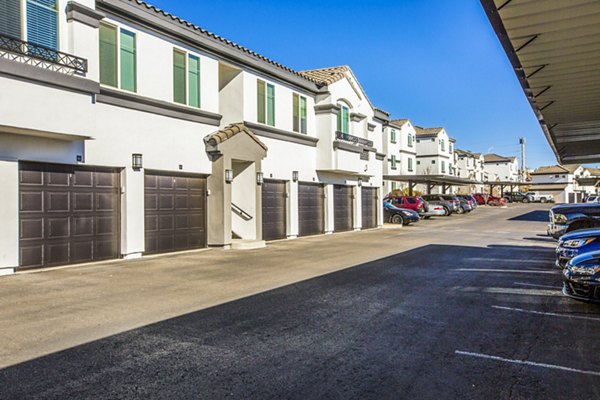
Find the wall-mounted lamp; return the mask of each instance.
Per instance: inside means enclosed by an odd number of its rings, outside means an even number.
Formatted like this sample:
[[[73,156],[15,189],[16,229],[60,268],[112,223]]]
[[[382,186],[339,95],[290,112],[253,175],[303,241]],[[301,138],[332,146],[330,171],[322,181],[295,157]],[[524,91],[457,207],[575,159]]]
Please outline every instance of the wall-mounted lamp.
[[[137,153],[133,153],[135,154],[132,154],[132,168],[137,171],[138,170],[139,170],[143,167],[143,163],[142,154]]]
[[[228,184],[232,183],[233,179],[233,171],[230,169],[226,169],[225,172],[225,182]]]
[[[297,171],[293,171],[292,174],[292,178],[293,182],[297,182],[299,178],[299,172]]]
[[[262,172],[257,172],[256,175],[256,181],[258,185],[262,185],[264,181],[264,176]]]
[[[361,187],[363,182],[362,178],[358,178],[358,186]]]

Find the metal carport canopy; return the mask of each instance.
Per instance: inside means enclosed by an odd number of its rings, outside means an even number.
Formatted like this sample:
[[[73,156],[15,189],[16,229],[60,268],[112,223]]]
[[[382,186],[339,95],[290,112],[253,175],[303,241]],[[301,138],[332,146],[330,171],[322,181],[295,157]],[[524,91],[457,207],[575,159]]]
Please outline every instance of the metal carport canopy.
[[[480,0],[483,7],[513,67],[526,96],[559,163],[600,163],[600,0]]]
[[[412,195],[412,190],[416,184],[423,184],[427,185],[427,192],[430,193],[431,188],[434,186],[442,186],[444,194],[445,192],[446,186],[464,186],[474,184],[481,184],[481,182],[467,179],[445,175],[383,175],[384,180],[392,181],[409,182],[409,194]]]

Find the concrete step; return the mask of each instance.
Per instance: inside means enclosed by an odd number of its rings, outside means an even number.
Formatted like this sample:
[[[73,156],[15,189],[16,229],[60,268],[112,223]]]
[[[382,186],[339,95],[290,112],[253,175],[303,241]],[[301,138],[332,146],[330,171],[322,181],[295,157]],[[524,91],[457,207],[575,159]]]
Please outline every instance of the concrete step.
[[[245,250],[262,248],[266,247],[266,242],[263,240],[259,240],[237,239],[233,239],[231,245],[231,250]]]

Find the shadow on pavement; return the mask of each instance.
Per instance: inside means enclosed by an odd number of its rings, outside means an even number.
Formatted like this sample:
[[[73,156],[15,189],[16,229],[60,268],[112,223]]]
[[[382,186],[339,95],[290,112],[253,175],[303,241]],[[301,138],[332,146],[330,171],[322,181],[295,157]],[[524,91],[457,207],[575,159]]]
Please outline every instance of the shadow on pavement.
[[[510,221],[522,221],[541,222],[545,222],[549,221],[549,210],[536,210],[511,218],[507,219]]]
[[[543,235],[544,237],[537,236],[535,237],[523,237],[524,240],[535,241],[552,243],[556,243],[556,240],[552,238],[545,235]]]
[[[548,247],[491,246],[487,248],[443,245],[428,245],[368,263],[150,325],[58,352],[0,370],[0,399],[124,398],[131,399],[166,398],[254,398],[343,399],[417,398],[459,397],[466,392],[472,398],[505,398],[514,370],[492,364],[485,369],[450,355],[456,347],[469,348],[476,346],[510,354],[529,333],[530,323],[507,325],[508,321],[491,310],[489,300],[508,302],[514,295],[462,291],[456,288],[508,287],[516,279],[528,279],[528,275],[512,273],[532,258],[547,259],[553,252]],[[540,398],[559,396],[561,390],[586,398],[590,386],[576,380],[577,375],[565,375],[563,380],[538,378],[535,389]],[[530,279],[546,279],[543,283],[559,285],[560,276],[537,274]],[[466,272],[460,268],[495,268],[496,273]],[[586,338],[600,343],[600,330]],[[538,296],[529,301],[551,301],[556,298]],[[531,335],[553,334],[554,330],[548,329]],[[570,335],[566,330],[560,330],[559,340]],[[579,353],[573,352],[571,361],[576,361]],[[473,380],[489,384],[473,386]]]

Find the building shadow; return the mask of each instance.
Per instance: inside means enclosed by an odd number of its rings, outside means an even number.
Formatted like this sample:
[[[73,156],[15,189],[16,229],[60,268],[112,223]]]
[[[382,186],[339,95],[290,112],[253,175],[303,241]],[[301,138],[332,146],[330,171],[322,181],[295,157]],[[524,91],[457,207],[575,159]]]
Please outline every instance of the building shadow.
[[[507,220],[512,221],[520,221],[541,222],[545,222],[549,221],[549,210],[535,210],[518,216],[516,216]]]

